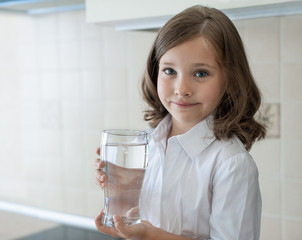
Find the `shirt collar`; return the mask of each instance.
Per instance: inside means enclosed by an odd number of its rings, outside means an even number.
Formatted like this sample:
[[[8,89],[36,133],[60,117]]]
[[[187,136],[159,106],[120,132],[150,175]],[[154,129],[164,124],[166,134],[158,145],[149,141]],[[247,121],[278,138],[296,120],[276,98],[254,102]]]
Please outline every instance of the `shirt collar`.
[[[213,116],[211,115],[194,126],[189,131],[184,134],[175,136],[170,139],[176,138],[187,153],[191,159],[193,159],[208,146],[212,143],[215,139],[212,129],[212,124]],[[159,123],[159,124],[154,130],[151,135],[151,139],[156,143],[162,143],[164,147],[166,144],[166,138],[170,130],[172,122],[170,113]]]
[[[154,130],[151,135],[151,139],[156,143],[162,142],[164,141],[165,143],[166,139],[167,135],[168,135],[171,128],[172,123],[171,119],[171,115],[169,113],[158,125]]]
[[[176,137],[184,149],[190,157],[192,159],[193,159],[215,140],[214,134],[212,130],[213,121],[213,116],[211,115],[193,127],[187,132],[184,134],[176,136]]]

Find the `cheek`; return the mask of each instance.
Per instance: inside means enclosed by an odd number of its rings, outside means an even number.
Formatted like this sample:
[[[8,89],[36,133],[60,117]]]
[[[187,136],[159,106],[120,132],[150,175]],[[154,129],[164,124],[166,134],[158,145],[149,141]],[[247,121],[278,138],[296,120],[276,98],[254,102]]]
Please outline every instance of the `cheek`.
[[[200,95],[200,99],[209,104],[214,105],[212,106],[217,106],[222,98],[223,92],[222,88],[219,86],[210,86],[206,88],[205,88]]]
[[[159,97],[161,101],[162,102],[163,102],[165,98],[166,98],[168,94],[167,93],[168,88],[167,87],[162,80],[158,79],[157,86],[157,92]]]

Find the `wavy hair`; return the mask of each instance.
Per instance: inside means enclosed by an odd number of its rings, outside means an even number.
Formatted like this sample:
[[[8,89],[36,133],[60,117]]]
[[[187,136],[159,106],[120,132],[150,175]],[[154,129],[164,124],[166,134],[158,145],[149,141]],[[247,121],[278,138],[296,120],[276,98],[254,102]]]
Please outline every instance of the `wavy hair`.
[[[218,140],[231,138],[236,135],[249,151],[255,141],[265,137],[266,131],[264,126],[256,121],[254,117],[260,106],[261,102],[261,95],[252,75],[241,38],[236,28],[229,18],[223,13],[217,9],[204,7],[197,5],[189,8],[181,12],[169,20],[160,30],[154,42],[148,57],[146,69],[142,81],[142,95],[149,107],[145,112],[144,117],[151,127],[156,127],[159,123],[168,113],[160,101],[157,91],[157,79],[160,59],[168,50],[180,44],[192,39],[202,36],[213,46],[216,52],[217,61],[225,75],[226,85],[224,94],[214,113],[213,126],[213,131],[215,136]]]

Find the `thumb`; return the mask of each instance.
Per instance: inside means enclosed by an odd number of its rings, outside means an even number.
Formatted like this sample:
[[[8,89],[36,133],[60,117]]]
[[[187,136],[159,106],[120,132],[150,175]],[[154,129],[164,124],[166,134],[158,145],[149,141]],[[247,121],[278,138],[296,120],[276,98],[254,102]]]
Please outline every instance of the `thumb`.
[[[127,235],[127,228],[126,230],[127,226],[124,223],[122,219],[119,215],[115,214],[113,217],[115,227],[121,234],[126,235]]]

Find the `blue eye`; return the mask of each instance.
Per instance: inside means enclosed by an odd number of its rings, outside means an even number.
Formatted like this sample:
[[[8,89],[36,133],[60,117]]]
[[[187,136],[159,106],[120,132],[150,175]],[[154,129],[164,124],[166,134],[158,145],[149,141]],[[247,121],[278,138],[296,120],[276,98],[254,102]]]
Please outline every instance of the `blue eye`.
[[[163,71],[168,75],[171,75],[176,74],[176,71],[171,68],[167,68]]]
[[[208,75],[209,74],[205,71],[198,71],[198,73],[197,71],[195,75],[198,77],[202,78],[203,77],[207,77]]]

